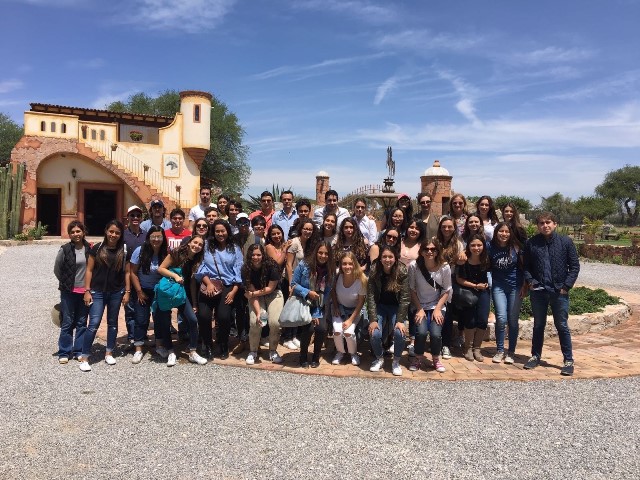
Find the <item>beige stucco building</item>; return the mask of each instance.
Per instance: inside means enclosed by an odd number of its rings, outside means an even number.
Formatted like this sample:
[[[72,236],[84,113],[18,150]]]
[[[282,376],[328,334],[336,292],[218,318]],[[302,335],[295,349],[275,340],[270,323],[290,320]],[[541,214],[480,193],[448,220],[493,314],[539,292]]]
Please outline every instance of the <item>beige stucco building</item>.
[[[26,163],[26,172],[22,190],[23,202],[22,223],[24,227],[33,226],[39,221],[47,225],[49,234],[66,236],[66,226],[76,218],[84,222],[92,235],[101,235],[104,225],[113,218],[123,219],[130,205],[148,206],[151,199],[161,198],[169,211],[177,205],[188,208],[199,202],[200,168],[210,145],[211,93],[196,91],[182,91],[180,95],[181,103],[180,112],[173,117],[132,114],[46,104],[32,103],[31,110],[25,112],[24,122],[25,134],[12,151],[11,163]]]

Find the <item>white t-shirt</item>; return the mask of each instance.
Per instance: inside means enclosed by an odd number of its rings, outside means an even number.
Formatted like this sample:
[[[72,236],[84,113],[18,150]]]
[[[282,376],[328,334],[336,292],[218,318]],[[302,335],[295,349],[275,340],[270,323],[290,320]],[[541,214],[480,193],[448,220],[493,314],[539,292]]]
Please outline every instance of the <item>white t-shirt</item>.
[[[198,204],[190,209],[189,213],[188,218],[189,221],[193,222],[199,218],[205,218],[204,210],[200,204]],[[209,206],[215,206],[214,204],[210,204]]]
[[[430,310],[434,309],[441,296],[444,292],[448,292],[449,296],[447,300],[448,304],[451,300],[452,293],[451,274],[451,270],[449,265],[445,263],[436,272],[431,272],[431,276],[434,281],[442,287],[442,291],[435,290],[427,281],[414,260],[408,265],[409,285],[410,290],[415,291],[422,307],[426,310]],[[443,311],[446,306],[446,302],[442,309]]]
[[[359,278],[349,288],[345,287],[343,281],[344,277],[341,273],[336,283],[336,294],[339,303],[345,307],[350,308],[355,308],[358,303],[358,296],[366,296],[366,288]]]

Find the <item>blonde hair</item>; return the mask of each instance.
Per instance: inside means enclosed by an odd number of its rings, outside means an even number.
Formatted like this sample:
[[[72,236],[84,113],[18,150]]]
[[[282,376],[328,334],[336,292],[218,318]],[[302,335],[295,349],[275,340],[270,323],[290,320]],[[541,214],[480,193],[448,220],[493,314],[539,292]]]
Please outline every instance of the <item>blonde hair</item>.
[[[350,258],[354,266],[354,277],[360,280],[363,286],[366,287],[367,285],[367,278],[355,255],[352,251],[345,251],[342,255],[338,267],[339,273],[345,274],[342,271],[342,263],[345,258]]]

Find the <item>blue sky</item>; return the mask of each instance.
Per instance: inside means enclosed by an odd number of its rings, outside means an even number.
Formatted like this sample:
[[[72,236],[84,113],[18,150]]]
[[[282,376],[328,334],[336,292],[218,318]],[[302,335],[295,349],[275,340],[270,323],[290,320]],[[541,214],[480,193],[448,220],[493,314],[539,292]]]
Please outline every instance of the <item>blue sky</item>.
[[[386,146],[392,145],[396,164],[396,191],[418,192],[420,175],[437,159],[452,173],[454,190],[470,195],[521,195],[535,203],[558,190],[573,198],[590,194],[608,171],[639,162],[640,144],[640,2],[635,0],[493,1],[235,0],[0,0],[0,29],[4,34],[0,57],[0,109],[22,124],[22,113],[33,102],[100,107],[139,91],[154,95],[166,89],[210,91],[230,107],[245,128],[253,172],[248,193],[257,193],[275,183],[313,197],[316,171],[328,171],[332,188],[345,195],[361,185],[379,184],[386,175]]]

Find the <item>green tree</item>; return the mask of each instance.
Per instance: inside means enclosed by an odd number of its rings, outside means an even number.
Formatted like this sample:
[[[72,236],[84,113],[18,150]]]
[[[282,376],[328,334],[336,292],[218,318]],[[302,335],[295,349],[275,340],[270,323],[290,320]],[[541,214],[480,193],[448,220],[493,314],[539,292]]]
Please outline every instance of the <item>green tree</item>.
[[[576,220],[572,212],[572,200],[568,197],[563,196],[560,192],[555,192],[554,194],[548,197],[541,197],[541,203],[536,209],[536,211],[545,211],[552,212],[560,223],[570,223]]]
[[[508,203],[513,203],[516,207],[519,213],[524,214],[528,213],[532,208],[531,202],[523,197],[515,196],[501,195],[496,197],[494,201],[496,208],[501,210]]]
[[[23,135],[25,130],[3,113],[0,113],[0,165],[6,164],[10,159],[11,151]]]
[[[205,178],[224,192],[242,192],[246,187],[251,173],[251,169],[247,161],[249,152],[248,146],[242,144],[245,133],[236,115],[228,109],[227,105],[213,96],[211,114],[211,140],[210,149],[203,162],[201,169],[201,177]],[[158,115],[172,117],[180,110],[180,99],[179,92],[175,90],[166,90],[154,98],[142,92],[131,95],[126,101],[114,102],[106,106],[107,110],[118,112],[125,112]]]
[[[606,175],[604,181],[596,187],[596,193],[601,196],[615,201],[623,209],[623,222],[625,212],[627,216],[627,224],[634,227],[638,222],[638,218],[640,211],[638,207],[638,203],[640,199],[640,166],[626,165],[618,170],[611,171]]]
[[[574,214],[581,217],[585,217],[591,220],[603,220],[608,216],[616,212],[617,210],[617,203],[613,200],[608,198],[592,196],[582,196],[572,203],[572,210]]]

